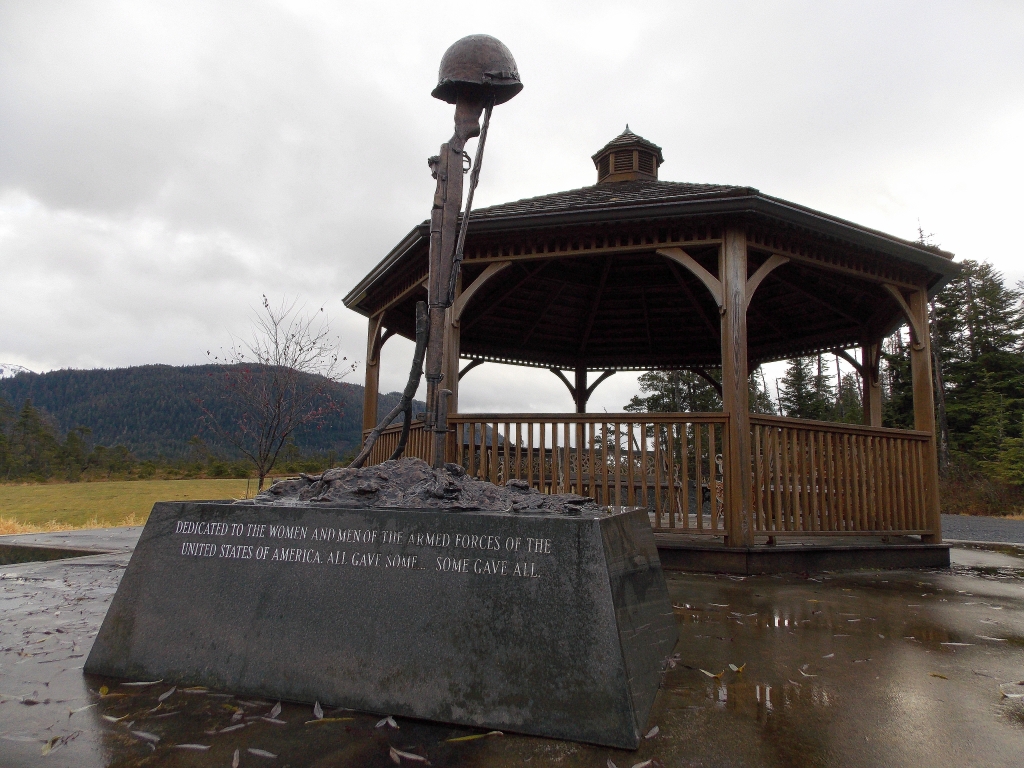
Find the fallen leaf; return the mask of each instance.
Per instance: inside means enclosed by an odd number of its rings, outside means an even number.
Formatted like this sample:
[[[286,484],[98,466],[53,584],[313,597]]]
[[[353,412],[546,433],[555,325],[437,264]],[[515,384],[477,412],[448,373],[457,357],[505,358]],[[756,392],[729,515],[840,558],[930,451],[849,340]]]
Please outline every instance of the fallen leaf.
[[[817,675],[815,674],[809,674],[803,671],[803,669],[799,669],[800,674],[806,677],[810,678],[817,677]]]
[[[52,738],[43,745],[41,752],[42,755],[48,755],[52,751],[55,744],[59,741],[60,737],[58,736]]]
[[[252,754],[261,757],[271,759],[276,759],[277,755],[268,751],[256,748],[248,748],[247,751]]]
[[[1002,642],[1007,642],[1007,638],[1000,638],[982,635],[976,635],[978,638],[989,641]]]
[[[177,687],[173,687],[162,694],[158,698],[158,702],[163,702],[172,695],[175,691]]]
[[[424,763],[428,765],[430,764],[427,758],[416,754],[402,751],[390,746],[390,755],[393,761],[400,764],[400,759],[404,758],[411,761]]]
[[[228,726],[220,730],[219,733],[226,733],[230,732],[246,727],[249,723],[240,723]]]
[[[710,678],[715,679],[720,679],[724,674],[724,670],[718,674],[714,674],[704,669],[700,669],[700,671]]]
[[[279,701],[271,710],[269,714],[269,718],[273,719],[278,717],[282,710],[282,705]]]
[[[99,692],[100,697],[105,696],[109,693],[109,688],[106,686],[101,686],[98,692]]]
[[[836,655],[835,654],[834,652],[821,657],[824,659],[832,658]]]
[[[645,739],[651,739],[658,735],[660,731],[660,727],[656,725],[651,729],[649,730],[645,736]]]
[[[323,719],[324,715],[322,708],[318,701],[316,701],[314,707],[313,712],[316,719]]]
[[[264,721],[277,725],[286,725],[287,721],[279,719],[268,717],[261,717],[260,719]],[[314,722],[319,722],[317,721],[311,721]]]
[[[88,705],[69,711],[69,717],[77,713],[89,709],[98,705],[94,703],[89,705]]]
[[[932,672],[928,674],[933,677],[939,678],[944,680],[948,680],[948,677],[938,673]]]
[[[306,725],[323,723],[340,722],[351,721],[355,719],[351,717],[345,717],[343,718],[323,718],[307,721],[304,724]]]
[[[174,748],[191,750],[196,751],[205,751],[211,748],[209,745],[205,745],[192,743],[187,743],[183,744],[174,745],[173,744]]]
[[[389,715],[377,722],[375,727],[379,728],[385,725],[388,725],[393,728],[398,729],[399,727],[393,717]]]
[[[119,722],[124,719],[128,717],[128,714],[119,717],[115,717],[108,715],[101,715],[102,718],[110,722],[114,723]]]
[[[143,731],[139,730],[140,731],[132,731],[131,733],[141,739],[155,743],[160,741],[160,737],[148,732]]]
[[[465,742],[493,736],[504,736],[503,732],[499,731],[490,731],[490,732],[446,739],[446,743],[454,743]]]
[[[738,667],[730,662],[729,667],[733,672],[737,673],[741,673],[745,670],[746,663]]]
[[[973,646],[973,643],[949,642],[941,642],[940,645],[952,647],[966,647]]]
[[[129,682],[119,684],[123,687],[145,687],[155,685],[163,681],[162,678],[161,680],[151,681]]]
[[[618,768],[614,762],[609,758],[608,760],[607,758],[606,768]]]
[[[633,765],[632,768],[648,768],[653,765],[653,759],[649,759],[647,760]]]
[[[233,754],[232,763],[232,768],[239,768],[240,758],[240,750],[236,749]]]

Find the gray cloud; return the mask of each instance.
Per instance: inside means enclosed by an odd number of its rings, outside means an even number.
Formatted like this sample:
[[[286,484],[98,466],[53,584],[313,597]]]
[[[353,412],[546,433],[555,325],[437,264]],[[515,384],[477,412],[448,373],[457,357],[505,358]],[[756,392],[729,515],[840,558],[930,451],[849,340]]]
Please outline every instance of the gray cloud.
[[[246,327],[246,314],[263,292],[329,308],[350,357],[363,358],[365,322],[342,307],[339,298],[427,212],[433,185],[424,161],[451,132],[451,109],[429,97],[440,55],[456,37],[480,30],[497,35],[515,52],[527,87],[521,96],[496,112],[477,204],[481,205],[593,183],[590,154],[629,124],[665,148],[664,178],[745,184],[909,238],[919,221],[959,256],[991,259],[1008,272],[1020,274],[1018,245],[1007,250],[1004,229],[1019,216],[1018,178],[1024,174],[1024,9],[1016,3],[573,3],[483,7],[452,3],[351,4],[246,2],[192,3],[25,2],[0,5],[0,361],[41,368],[196,362]],[[548,373],[485,366],[467,377],[461,401],[471,408],[567,410],[569,397]],[[406,373],[410,346],[397,339],[386,348],[382,387],[398,388]],[[622,375],[601,386],[592,404],[615,410],[627,400],[636,377]]]

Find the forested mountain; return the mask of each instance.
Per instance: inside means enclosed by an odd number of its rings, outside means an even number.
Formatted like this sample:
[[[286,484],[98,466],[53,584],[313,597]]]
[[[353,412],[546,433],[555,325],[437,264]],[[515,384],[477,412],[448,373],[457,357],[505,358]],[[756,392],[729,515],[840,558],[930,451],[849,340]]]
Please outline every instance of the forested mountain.
[[[148,365],[118,369],[62,370],[39,374],[25,372],[0,380],[0,398],[12,406],[12,416],[22,411],[25,401],[30,401],[59,438],[77,428],[86,427],[89,431],[87,439],[94,445],[122,445],[138,459],[179,458],[188,455],[198,436],[212,453],[234,458],[234,452],[203,421],[203,407],[225,426],[233,420],[232,405],[221,383],[226,366],[211,365],[189,366]],[[330,382],[331,397],[342,405],[341,414],[331,417],[320,429],[299,429],[294,436],[294,444],[302,454],[325,454],[333,452],[339,457],[358,446],[361,440],[363,387],[355,384]],[[382,413],[397,403],[400,393],[381,395],[379,407]],[[418,411],[424,410],[423,404],[415,404]]]

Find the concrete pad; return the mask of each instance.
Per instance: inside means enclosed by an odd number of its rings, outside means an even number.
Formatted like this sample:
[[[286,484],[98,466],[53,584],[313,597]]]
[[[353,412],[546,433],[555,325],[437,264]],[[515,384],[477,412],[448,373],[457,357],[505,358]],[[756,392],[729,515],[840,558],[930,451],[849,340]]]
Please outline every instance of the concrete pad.
[[[1024,734],[1024,678],[1024,579],[1015,556],[1001,549],[954,548],[952,568],[934,571],[857,571],[806,578],[785,575],[748,577],[670,572],[666,578],[680,628],[680,638],[650,720],[659,730],[633,752],[530,737],[492,735],[467,741],[448,741],[482,732],[397,718],[396,729],[378,716],[329,709],[320,721],[309,707],[286,704],[270,719],[273,704],[214,692],[170,691],[170,685],[122,686],[115,680],[83,676],[80,668],[128,558],[120,554],[0,567],[0,766],[27,766],[227,766],[238,749],[240,766],[393,766],[390,748],[428,757],[434,766],[606,766],[608,760],[623,768],[652,759],[664,766],[838,766],[853,768],[941,766],[1019,766]],[[178,747],[183,743],[210,746],[202,752]],[[423,765],[399,756],[402,765]]]

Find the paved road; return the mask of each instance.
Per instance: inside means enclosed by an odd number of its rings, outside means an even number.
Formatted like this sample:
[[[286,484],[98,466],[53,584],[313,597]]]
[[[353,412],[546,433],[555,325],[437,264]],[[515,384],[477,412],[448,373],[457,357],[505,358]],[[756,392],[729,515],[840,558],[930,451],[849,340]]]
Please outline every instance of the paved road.
[[[943,514],[942,519],[943,539],[986,542],[1015,543],[1024,544],[1024,520],[1016,520],[988,517],[949,515]]]

